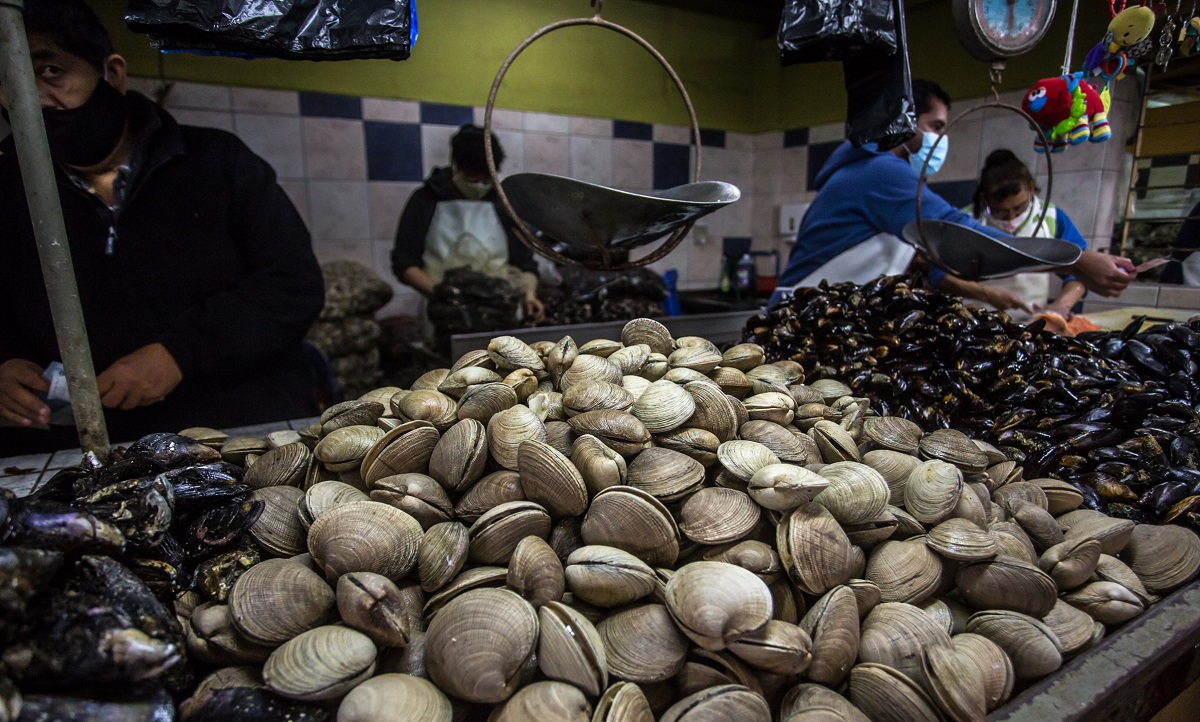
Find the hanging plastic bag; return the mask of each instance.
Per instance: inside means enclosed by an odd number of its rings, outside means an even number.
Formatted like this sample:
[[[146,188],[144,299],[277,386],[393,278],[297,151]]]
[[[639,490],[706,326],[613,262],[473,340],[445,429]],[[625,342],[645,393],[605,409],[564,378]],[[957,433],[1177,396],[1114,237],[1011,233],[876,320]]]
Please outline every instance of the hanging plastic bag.
[[[876,143],[880,149],[890,149],[909,139],[916,131],[916,112],[911,89],[911,78],[907,50],[904,17],[902,4],[897,0],[895,18],[897,46],[895,51],[885,58],[872,51],[864,51],[857,56],[843,61],[844,81],[848,101],[846,131],[846,137],[854,145]]]
[[[778,40],[783,65],[854,58],[866,50],[889,56],[896,51],[898,44],[893,0],[787,0],[783,9]]]
[[[408,58],[417,37],[417,19],[414,0],[129,0],[125,20],[132,31],[149,34],[153,47],[170,53],[179,51],[256,57],[261,56],[314,60],[383,59],[403,60]]]

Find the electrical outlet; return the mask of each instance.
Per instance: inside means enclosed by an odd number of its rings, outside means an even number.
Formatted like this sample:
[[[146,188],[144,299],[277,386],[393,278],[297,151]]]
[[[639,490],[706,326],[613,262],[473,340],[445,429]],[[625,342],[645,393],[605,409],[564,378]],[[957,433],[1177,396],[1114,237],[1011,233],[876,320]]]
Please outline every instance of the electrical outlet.
[[[804,215],[808,211],[809,204],[785,204],[778,207],[777,228],[779,235],[790,241],[794,241]]]

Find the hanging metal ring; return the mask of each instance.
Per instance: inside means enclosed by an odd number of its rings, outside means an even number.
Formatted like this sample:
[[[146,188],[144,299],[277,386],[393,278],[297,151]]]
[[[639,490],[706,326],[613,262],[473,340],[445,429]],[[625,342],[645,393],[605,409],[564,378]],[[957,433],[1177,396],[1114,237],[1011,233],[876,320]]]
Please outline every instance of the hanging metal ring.
[[[526,224],[513,207],[502,186],[495,161],[492,140],[492,119],[495,101],[500,86],[513,61],[533,42],[556,30],[578,26],[595,26],[616,32],[633,40],[654,57],[667,72],[683,99],[689,117],[695,151],[695,165],[692,175],[694,183],[699,180],[701,169],[701,143],[699,126],[692,102],[680,78],[665,58],[647,41],[629,29],[600,17],[602,2],[594,2],[598,11],[593,17],[568,19],[550,24],[533,33],[515,48],[501,66],[492,86],[486,106],[484,126],[485,152],[489,173],[502,206],[514,222],[514,232],[521,241],[533,251],[559,263],[590,268],[595,267],[557,252]],[[678,246],[693,226],[693,221],[678,229],[654,251],[640,259],[615,265],[604,264],[606,270],[625,270],[646,266],[663,258]],[[607,249],[601,242],[598,248],[607,261]]]
[[[1036,132],[1046,150],[1044,154],[1047,166],[1047,179],[1044,204],[1038,221],[1033,227],[1035,231],[1041,228],[1050,206],[1053,176],[1050,141],[1039,124],[1026,112],[1021,108],[1000,102],[998,99],[992,102],[983,104],[967,110],[955,117],[942,131],[935,142],[934,149],[946,137],[953,126],[965,117],[981,110],[995,108],[1015,113],[1028,121]],[[922,197],[926,182],[928,166],[933,154],[932,150],[922,165],[918,180],[916,203],[916,219],[917,231],[923,247],[927,248],[929,243],[924,231],[922,216]]]

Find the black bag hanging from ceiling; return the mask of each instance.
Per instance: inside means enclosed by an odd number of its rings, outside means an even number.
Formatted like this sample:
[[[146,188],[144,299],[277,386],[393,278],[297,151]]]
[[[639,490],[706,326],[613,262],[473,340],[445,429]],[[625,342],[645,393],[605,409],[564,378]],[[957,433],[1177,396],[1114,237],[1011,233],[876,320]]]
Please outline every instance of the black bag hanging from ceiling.
[[[168,52],[191,52],[249,57],[269,56],[290,59],[322,60],[381,59],[403,60],[408,58],[417,37],[416,8],[413,0],[129,0],[125,20],[131,31],[149,34],[153,48]]]

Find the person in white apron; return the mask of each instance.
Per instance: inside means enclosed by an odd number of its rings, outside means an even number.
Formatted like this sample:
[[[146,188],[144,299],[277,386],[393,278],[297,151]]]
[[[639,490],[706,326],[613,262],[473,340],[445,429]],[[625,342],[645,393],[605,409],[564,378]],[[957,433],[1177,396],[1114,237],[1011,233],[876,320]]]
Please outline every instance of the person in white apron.
[[[517,312],[537,322],[544,316],[544,308],[537,296],[537,265],[532,252],[513,233],[510,219],[499,205],[486,163],[483,129],[473,125],[463,125],[451,140],[451,166],[434,169],[423,185],[410,197],[399,220],[392,255],[392,267],[397,278],[427,297],[450,269],[467,268],[508,281],[522,291],[522,308]],[[493,134],[492,143],[497,169],[501,166],[505,153]],[[426,321],[426,338],[432,338],[432,329]],[[426,320],[422,303],[421,318]]]
[[[1048,209],[1038,197],[1036,183],[1029,170],[1010,150],[1000,149],[991,153],[985,162],[975,194],[973,206],[964,209],[989,226],[1018,237],[1056,238],[1070,241],[1087,251],[1086,241],[1067,215],[1050,202]],[[1051,280],[1048,272],[1021,273],[1010,277],[980,282],[986,287],[1010,292],[1017,295],[1025,306],[1035,311],[1045,310],[1069,319],[1073,308],[1087,291],[1084,284],[1073,277],[1065,276],[1058,298],[1050,299]],[[1009,310],[1010,317],[1017,321],[1028,321],[1031,315],[1022,308]],[[1045,218],[1038,224],[1045,207]]]

